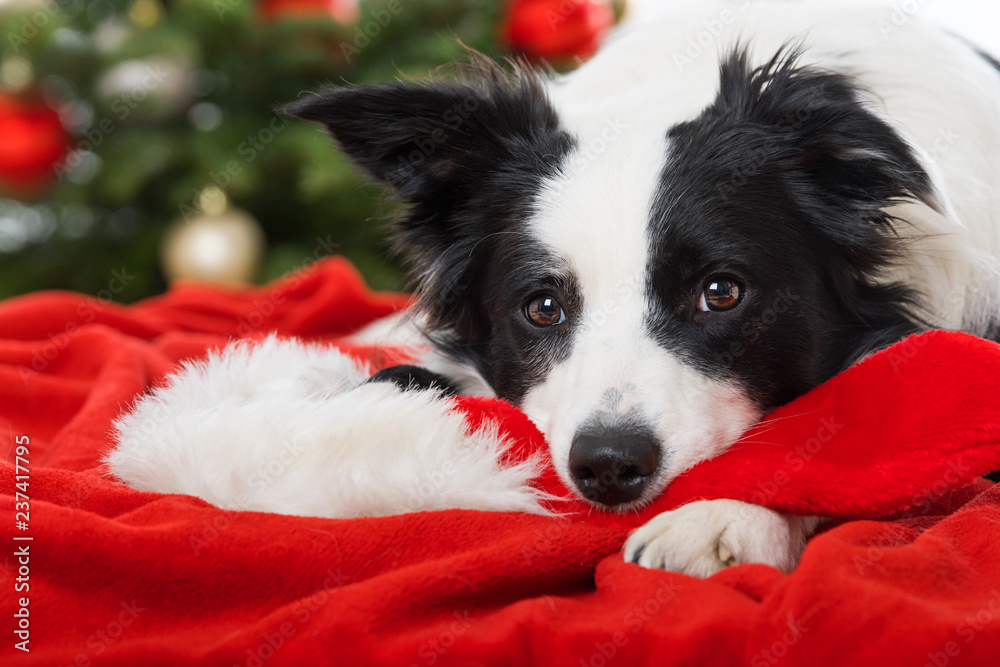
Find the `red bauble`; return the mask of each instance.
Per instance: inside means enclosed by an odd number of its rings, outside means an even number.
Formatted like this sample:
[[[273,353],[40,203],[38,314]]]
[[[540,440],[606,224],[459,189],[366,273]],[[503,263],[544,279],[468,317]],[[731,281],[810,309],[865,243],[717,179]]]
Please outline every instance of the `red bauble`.
[[[57,112],[44,104],[13,98],[0,94],[0,187],[18,194],[34,194],[45,187],[54,176],[54,166],[65,156],[68,146],[68,137]]]
[[[608,0],[513,0],[508,4],[507,17],[503,28],[505,41],[512,47],[535,59],[563,60],[588,57],[596,51],[602,40],[615,21],[614,10]]]
[[[259,11],[261,18],[267,21],[274,21],[285,19],[331,18],[338,23],[345,25],[354,25],[360,16],[359,0],[260,0]]]

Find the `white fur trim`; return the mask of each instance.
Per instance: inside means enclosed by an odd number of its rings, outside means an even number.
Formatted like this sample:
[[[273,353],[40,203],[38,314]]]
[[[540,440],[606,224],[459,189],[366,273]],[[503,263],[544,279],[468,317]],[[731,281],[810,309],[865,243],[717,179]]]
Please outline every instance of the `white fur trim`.
[[[143,397],[116,422],[118,446],[105,458],[113,474],[137,490],[194,495],[222,508],[337,518],[384,515],[451,508],[545,513],[542,495],[529,485],[538,472],[538,460],[507,468],[499,460],[510,445],[493,424],[471,431],[460,413],[433,391],[404,392],[392,383],[363,384],[369,373],[335,350],[272,337],[258,344],[237,343],[199,363],[188,364],[164,386]]]

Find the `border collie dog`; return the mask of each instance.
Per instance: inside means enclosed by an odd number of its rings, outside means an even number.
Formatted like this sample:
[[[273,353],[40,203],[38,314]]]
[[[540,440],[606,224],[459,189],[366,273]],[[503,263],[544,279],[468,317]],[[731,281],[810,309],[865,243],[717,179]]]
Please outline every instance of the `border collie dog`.
[[[496,395],[520,407],[546,435],[554,465],[569,487],[601,509],[625,512],[649,503],[680,473],[724,451],[771,410],[801,395],[872,352],[928,327],[956,329],[987,337],[1000,333],[1000,65],[965,42],[914,20],[903,26],[888,25],[885,10],[805,7],[785,2],[707,3],[618,31],[598,55],[565,77],[477,62],[449,80],[326,88],[287,107],[289,113],[324,125],[341,151],[408,205],[395,230],[398,246],[412,262],[419,298],[409,318],[388,340],[407,327],[433,349],[418,367],[387,368],[372,378],[333,353],[279,340],[234,348],[186,369],[119,421],[119,447],[108,457],[113,472],[136,488],[195,494],[224,507],[329,516],[371,515],[445,506],[543,511],[529,485],[531,466],[502,470],[496,462],[503,445],[489,430],[468,434],[443,399],[451,392]],[[818,519],[789,516],[739,501],[699,501],[659,516],[630,537],[624,557],[640,564],[705,576],[734,563],[759,562],[790,570]],[[467,466],[426,495],[413,491],[443,459]],[[253,478],[265,461],[283,459],[277,441],[294,450],[264,483]]]

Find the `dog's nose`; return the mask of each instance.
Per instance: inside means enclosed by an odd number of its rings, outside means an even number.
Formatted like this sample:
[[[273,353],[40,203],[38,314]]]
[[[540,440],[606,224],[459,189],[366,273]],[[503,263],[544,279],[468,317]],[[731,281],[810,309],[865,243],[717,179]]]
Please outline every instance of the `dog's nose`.
[[[616,430],[617,431],[584,432],[578,433],[572,443],[569,459],[569,467],[575,484],[587,499],[605,505],[612,506],[635,501],[641,497],[659,464],[660,448],[656,439],[648,433]]]

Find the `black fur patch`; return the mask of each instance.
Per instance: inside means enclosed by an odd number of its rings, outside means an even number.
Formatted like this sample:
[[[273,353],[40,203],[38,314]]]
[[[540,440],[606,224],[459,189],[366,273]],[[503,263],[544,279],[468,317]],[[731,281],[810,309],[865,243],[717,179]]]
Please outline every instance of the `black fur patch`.
[[[795,50],[784,50],[762,67],[752,68],[746,51],[738,49],[722,65],[718,99],[695,120],[675,126],[668,133],[669,157],[652,211],[652,289],[659,306],[647,325],[660,344],[685,356],[690,363],[712,376],[727,375],[744,386],[753,400],[766,409],[781,405],[821,383],[867,353],[901,339],[921,327],[914,308],[918,296],[901,284],[876,284],[875,277],[896,259],[905,230],[885,210],[895,202],[918,197],[933,206],[931,184],[908,145],[892,128],[862,106],[855,83],[846,76],[799,65]],[[703,312],[696,307],[709,276],[731,276],[745,281],[748,290],[741,304],[729,312]]]

